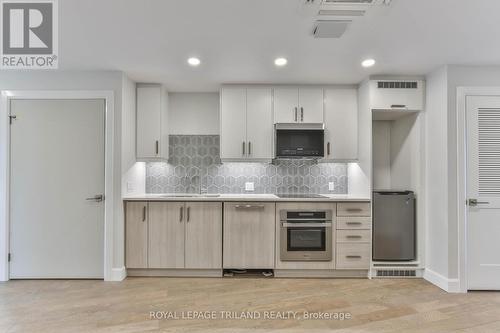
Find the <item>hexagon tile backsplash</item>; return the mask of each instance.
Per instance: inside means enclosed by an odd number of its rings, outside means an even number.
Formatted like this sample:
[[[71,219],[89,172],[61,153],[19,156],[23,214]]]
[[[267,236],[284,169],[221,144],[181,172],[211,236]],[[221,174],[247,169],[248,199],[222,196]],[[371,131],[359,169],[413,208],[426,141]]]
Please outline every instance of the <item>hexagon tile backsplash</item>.
[[[227,163],[221,164],[219,152],[220,139],[218,135],[170,135],[170,157],[168,163],[155,162],[146,164],[146,193],[197,193],[201,191],[209,193],[289,193],[346,194],[348,182],[347,173],[347,163],[317,163],[310,161],[296,160],[278,161],[274,164],[256,163]],[[245,182],[254,182],[254,192],[245,192]],[[334,191],[329,191],[328,182],[334,182]]]

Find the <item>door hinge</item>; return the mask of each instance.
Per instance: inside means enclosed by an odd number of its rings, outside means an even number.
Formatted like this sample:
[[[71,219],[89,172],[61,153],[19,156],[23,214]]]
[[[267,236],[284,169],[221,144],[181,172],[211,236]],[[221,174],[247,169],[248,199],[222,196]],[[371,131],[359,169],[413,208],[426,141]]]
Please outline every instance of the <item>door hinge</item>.
[[[9,254],[8,252],[8,262],[11,262],[12,257],[10,252]]]
[[[17,118],[17,116],[15,115],[10,115],[9,118],[9,123],[12,124],[14,119],[15,121]]]

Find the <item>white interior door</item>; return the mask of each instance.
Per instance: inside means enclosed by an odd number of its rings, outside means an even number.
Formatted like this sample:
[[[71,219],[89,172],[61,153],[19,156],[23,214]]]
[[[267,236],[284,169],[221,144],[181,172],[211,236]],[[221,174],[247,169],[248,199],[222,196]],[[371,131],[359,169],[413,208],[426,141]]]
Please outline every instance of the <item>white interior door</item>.
[[[105,150],[105,100],[11,100],[11,115],[16,117],[11,126],[10,209],[10,278],[103,278],[104,244],[104,202],[85,199],[104,194]]]
[[[500,96],[468,96],[466,100],[467,124],[467,192],[469,203],[467,222],[467,277],[469,290],[500,290]]]

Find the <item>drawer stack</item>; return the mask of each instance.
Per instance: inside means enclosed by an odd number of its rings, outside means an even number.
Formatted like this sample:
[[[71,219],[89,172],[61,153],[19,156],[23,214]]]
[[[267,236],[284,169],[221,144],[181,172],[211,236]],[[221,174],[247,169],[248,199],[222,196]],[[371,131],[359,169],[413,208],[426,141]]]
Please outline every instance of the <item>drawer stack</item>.
[[[371,248],[371,222],[370,203],[350,202],[348,203],[337,203],[337,214],[336,251],[336,268],[352,270],[359,269],[369,269]]]

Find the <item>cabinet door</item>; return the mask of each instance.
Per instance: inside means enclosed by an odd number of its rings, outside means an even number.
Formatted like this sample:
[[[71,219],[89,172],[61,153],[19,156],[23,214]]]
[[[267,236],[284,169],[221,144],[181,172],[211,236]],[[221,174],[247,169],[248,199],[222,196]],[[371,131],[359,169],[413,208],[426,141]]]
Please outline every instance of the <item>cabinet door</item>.
[[[323,123],[324,119],[324,98],[323,89],[319,88],[299,88],[299,122],[308,123]]]
[[[223,268],[246,269],[267,269],[274,268],[274,263],[275,253],[274,249],[275,239],[275,203],[262,203],[248,202],[246,203],[224,203],[223,256]]]
[[[247,153],[246,148],[246,88],[223,88],[221,92],[221,107],[220,120],[221,124],[220,133],[221,133],[220,150],[221,159],[238,159],[245,158]]]
[[[274,88],[274,123],[294,123],[299,120],[298,99],[298,88]]]
[[[271,89],[265,88],[249,88],[247,91],[247,114],[246,118],[247,126],[247,154],[250,159],[273,159],[273,125],[272,102],[272,93]]]
[[[358,116],[357,93],[357,89],[325,89],[325,159],[332,160],[358,160]]]
[[[160,157],[161,131],[161,112],[162,108],[161,97],[161,86],[156,85],[137,86],[137,134],[136,139],[137,159],[156,159]]]
[[[176,202],[151,202],[149,205],[149,268],[184,268],[184,232],[185,210],[184,203]]]
[[[222,269],[222,203],[212,202],[188,202],[186,205],[186,211],[185,254],[185,268],[192,269]]]
[[[125,233],[126,235],[125,246],[126,268],[148,268],[148,218],[147,210],[148,202],[126,202],[125,219]]]

